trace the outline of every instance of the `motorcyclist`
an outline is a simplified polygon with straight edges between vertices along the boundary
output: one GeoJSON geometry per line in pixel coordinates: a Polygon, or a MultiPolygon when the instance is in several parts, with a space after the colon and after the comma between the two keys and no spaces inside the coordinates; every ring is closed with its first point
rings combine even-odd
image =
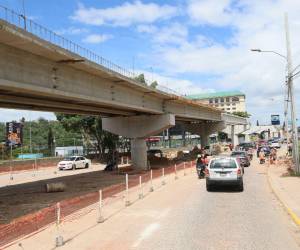
{"type": "Polygon", "coordinates": [[[259,153],[259,156],[260,164],[263,164],[265,161],[265,153],[263,149],[261,149],[259,153]]]}
{"type": "Polygon", "coordinates": [[[197,155],[197,164],[196,164],[198,176],[200,178],[204,178],[205,174],[205,171],[207,159],[207,155],[203,154],[199,155],[197,155]]]}

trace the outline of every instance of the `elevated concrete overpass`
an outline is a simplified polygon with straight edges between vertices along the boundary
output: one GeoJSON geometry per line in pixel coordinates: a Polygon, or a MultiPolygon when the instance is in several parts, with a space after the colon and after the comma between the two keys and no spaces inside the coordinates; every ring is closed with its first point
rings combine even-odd
{"type": "Polygon", "coordinates": [[[246,119],[222,113],[220,110],[187,99],[183,97],[144,85],[132,79],[132,74],[118,66],[111,63],[29,20],[18,17],[20,22],[0,19],[0,107],[80,114],[99,115],[103,118],[103,128],[113,133],[131,138],[133,164],[140,167],[146,167],[146,144],[144,139],[149,136],[157,134],[166,129],[175,125],[175,121],[185,123],[188,131],[200,135],[203,145],[207,143],[209,134],[222,130],[228,124],[233,126],[247,123],[246,119]],[[40,32],[35,31],[40,28],[40,32]]]}

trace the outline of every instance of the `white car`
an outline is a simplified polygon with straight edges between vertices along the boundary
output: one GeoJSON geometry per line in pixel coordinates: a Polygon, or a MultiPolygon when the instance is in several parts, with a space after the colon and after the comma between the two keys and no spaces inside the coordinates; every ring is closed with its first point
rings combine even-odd
{"type": "Polygon", "coordinates": [[[81,168],[87,168],[91,166],[91,160],[88,159],[82,156],[71,156],[64,159],[64,160],[59,162],[58,165],[57,164],[59,170],[65,170],[81,168]]]}
{"type": "Polygon", "coordinates": [[[206,175],[206,185],[207,191],[211,191],[213,187],[213,186],[220,185],[234,185],[238,187],[239,191],[243,191],[244,188],[243,183],[243,170],[241,166],[239,164],[236,158],[230,157],[224,157],[220,156],[222,157],[218,157],[211,159],[205,171],[206,175]]]}
{"type": "Polygon", "coordinates": [[[278,142],[272,141],[274,142],[271,142],[269,146],[272,148],[280,148],[281,146],[279,142],[278,142]]]}

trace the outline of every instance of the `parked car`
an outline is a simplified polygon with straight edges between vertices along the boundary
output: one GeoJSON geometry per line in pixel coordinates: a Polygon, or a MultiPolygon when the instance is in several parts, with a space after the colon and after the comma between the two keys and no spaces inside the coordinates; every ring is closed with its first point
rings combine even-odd
{"type": "Polygon", "coordinates": [[[162,158],[163,157],[163,153],[162,150],[158,149],[151,149],[147,151],[147,156],[150,157],[154,157],[154,156],[162,158]]]}
{"type": "Polygon", "coordinates": [[[206,170],[206,187],[207,191],[211,191],[214,186],[219,185],[234,185],[238,187],[239,191],[243,191],[244,190],[243,179],[243,173],[242,168],[237,161],[237,159],[232,157],[219,157],[211,159],[206,170]]]}
{"type": "Polygon", "coordinates": [[[88,159],[82,156],[72,156],[66,158],[62,161],[59,162],[58,165],[57,164],[59,170],[67,170],[74,169],[74,170],[78,168],[87,168],[91,166],[91,160],[88,159]]]}
{"type": "Polygon", "coordinates": [[[250,165],[250,157],[246,151],[234,151],[231,153],[231,157],[236,157],[241,165],[244,167],[249,167],[250,165]]]}

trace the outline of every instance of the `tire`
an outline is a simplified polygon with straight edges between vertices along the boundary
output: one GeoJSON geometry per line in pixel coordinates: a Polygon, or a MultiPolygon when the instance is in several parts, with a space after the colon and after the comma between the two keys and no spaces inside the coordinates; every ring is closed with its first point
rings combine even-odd
{"type": "Polygon", "coordinates": [[[89,164],[87,162],[85,165],[85,168],[89,168],[89,164]]]}
{"type": "Polygon", "coordinates": [[[243,182],[241,182],[238,187],[238,191],[243,192],[244,191],[244,187],[243,182]]]}
{"type": "Polygon", "coordinates": [[[76,170],[76,165],[74,163],[72,166],[72,170],[76,170]]]}
{"type": "Polygon", "coordinates": [[[208,192],[212,191],[212,185],[207,183],[206,184],[206,189],[208,192]]]}

